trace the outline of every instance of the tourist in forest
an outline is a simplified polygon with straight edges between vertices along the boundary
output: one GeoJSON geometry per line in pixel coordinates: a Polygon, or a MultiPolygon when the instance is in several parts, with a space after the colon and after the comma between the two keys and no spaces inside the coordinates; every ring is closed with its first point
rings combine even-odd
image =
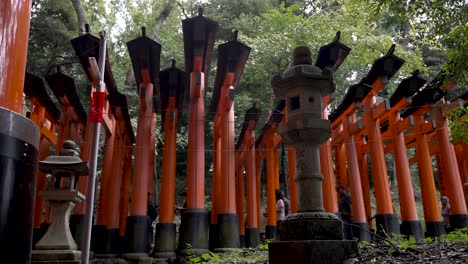
{"type": "Polygon", "coordinates": [[[445,230],[448,232],[450,228],[450,221],[449,217],[450,213],[450,205],[449,198],[446,196],[442,196],[441,199],[442,209],[441,207],[441,212],[444,224],[445,230]]]}
{"type": "Polygon", "coordinates": [[[345,189],[343,185],[337,185],[336,188],[339,197],[338,204],[339,209],[339,213],[344,224],[343,226],[344,238],[348,240],[352,240],[353,239],[352,228],[351,223],[352,225],[351,202],[351,197],[347,192],[346,194],[345,189]]]}
{"type": "Polygon", "coordinates": [[[285,219],[285,207],[284,202],[282,198],[282,193],[280,190],[276,190],[275,193],[277,202],[276,205],[277,222],[277,226],[279,227],[279,223],[285,219]]]}
{"type": "Polygon", "coordinates": [[[285,217],[290,214],[290,202],[285,195],[283,191],[279,191],[281,192],[281,199],[282,199],[284,203],[284,207],[285,217]]]}

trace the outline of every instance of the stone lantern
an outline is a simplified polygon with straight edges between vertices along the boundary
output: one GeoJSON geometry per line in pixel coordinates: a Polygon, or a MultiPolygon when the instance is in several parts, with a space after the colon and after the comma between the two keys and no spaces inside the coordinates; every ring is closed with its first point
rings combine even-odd
{"type": "Polygon", "coordinates": [[[298,213],[288,215],[280,225],[280,241],[270,242],[269,249],[270,263],[339,263],[357,253],[357,242],[343,240],[343,223],[335,214],[326,212],[323,207],[322,194],[322,176],[320,170],[319,146],[330,138],[331,128],[330,122],[322,118],[322,97],[333,93],[335,89],[332,72],[326,69],[322,71],[319,67],[313,66],[309,47],[299,47],[294,50],[294,59],[292,65],[281,73],[274,76],[272,80],[272,86],[278,96],[286,101],[287,121],[279,125],[279,132],[286,144],[294,146],[297,152],[295,183],[298,191],[298,213]]]}
{"type": "Polygon", "coordinates": [[[52,222],[45,234],[36,245],[32,255],[33,263],[57,263],[57,261],[72,261],[66,263],[80,263],[81,252],[77,250],[77,246],[70,231],[69,221],[72,211],[76,204],[85,200],[85,196],[76,189],[77,176],[88,175],[87,161],[82,161],[77,150],[77,145],[72,141],[68,140],[63,143],[63,149],[58,156],[50,156],[46,160],[38,162],[40,171],[53,175],[51,180],[56,183],[52,189],[39,194],[49,203],[53,217],[52,222]],[[65,181],[64,187],[60,187],[60,182],[65,181]]]}

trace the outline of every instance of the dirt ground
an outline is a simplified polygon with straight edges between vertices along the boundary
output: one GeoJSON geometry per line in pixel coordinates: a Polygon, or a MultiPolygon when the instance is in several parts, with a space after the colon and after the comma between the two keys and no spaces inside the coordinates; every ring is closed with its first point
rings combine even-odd
{"type": "Polygon", "coordinates": [[[349,260],[347,264],[356,263],[378,263],[380,264],[389,263],[449,263],[453,264],[458,263],[468,263],[468,242],[443,242],[425,243],[417,244],[411,247],[393,246],[387,243],[375,243],[360,246],[361,252],[360,256],[357,259],[349,260]]]}

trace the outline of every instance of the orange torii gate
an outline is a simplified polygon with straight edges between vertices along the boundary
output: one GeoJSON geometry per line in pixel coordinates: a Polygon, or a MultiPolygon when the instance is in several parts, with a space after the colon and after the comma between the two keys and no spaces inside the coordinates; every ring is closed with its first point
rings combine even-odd
{"type": "MultiPolygon", "coordinates": [[[[391,138],[391,144],[386,145],[393,150],[393,155],[395,162],[396,175],[398,183],[398,188],[400,201],[404,201],[404,203],[400,203],[400,212],[402,222],[400,226],[400,232],[404,235],[412,235],[418,240],[422,239],[424,235],[421,223],[418,218],[417,214],[413,188],[409,169],[409,165],[405,140],[404,131],[407,127],[405,123],[401,124],[405,121],[400,118],[400,110],[409,106],[412,101],[412,97],[426,82],[426,80],[418,76],[419,71],[415,71],[410,77],[403,79],[389,99],[385,103],[386,112],[380,117],[382,137],[384,141],[391,138]]],[[[385,148],[385,152],[391,149],[385,148]]]]}
{"type": "Polygon", "coordinates": [[[457,162],[452,162],[457,160],[454,147],[449,140],[449,134],[447,122],[447,112],[459,104],[457,102],[450,104],[435,104],[446,94],[449,89],[453,88],[456,84],[445,81],[444,73],[442,72],[424,89],[414,96],[412,104],[401,115],[404,119],[413,114],[415,121],[415,126],[412,131],[412,135],[406,140],[415,142],[416,152],[420,173],[427,232],[432,236],[437,236],[443,233],[443,223],[439,213],[431,161],[431,154],[437,152],[436,160],[438,160],[438,166],[442,172],[439,176],[439,182],[442,186],[441,191],[449,197],[451,202],[450,219],[450,226],[453,228],[462,228],[468,226],[468,221],[466,205],[463,193],[463,187],[457,162]],[[437,140],[436,147],[431,150],[429,138],[432,137],[437,140]],[[426,113],[430,114],[431,120],[425,121],[426,113]]]}
{"type": "Polygon", "coordinates": [[[58,65],[56,73],[48,75],[45,78],[50,88],[61,105],[61,113],[59,123],[60,124],[58,136],[58,140],[56,150],[56,156],[63,147],[62,145],[65,140],[72,140],[81,146],[83,139],[83,132],[87,123],[87,116],[78,96],[74,80],[73,78],[63,73],[60,67],[58,65]]]}
{"type": "MultiPolygon", "coordinates": [[[[25,78],[24,89],[25,94],[32,104],[30,111],[28,114],[30,119],[38,126],[40,130],[39,161],[46,159],[49,155],[49,150],[50,146],[57,146],[57,138],[55,134],[58,126],[58,121],[60,116],[60,112],[49,96],[45,88],[43,80],[39,77],[26,72],[25,78]]],[[[45,225],[41,227],[44,204],[40,192],[46,191],[46,174],[38,171],[36,177],[36,189],[34,213],[34,222],[33,226],[34,230],[33,236],[34,234],[33,245],[37,242],[45,232],[48,223],[50,223],[49,214],[46,214],[44,218],[45,225]]]]}
{"type": "Polygon", "coordinates": [[[255,138],[255,128],[261,114],[261,110],[258,109],[254,106],[246,111],[242,128],[236,147],[237,154],[236,157],[236,168],[237,186],[236,195],[237,199],[236,203],[237,207],[237,213],[239,220],[239,233],[241,238],[240,241],[246,242],[242,245],[253,248],[256,247],[260,244],[260,226],[258,224],[258,213],[260,209],[257,202],[258,196],[258,187],[257,177],[261,177],[255,173],[257,173],[255,165],[256,163],[255,138]],[[243,190],[244,182],[244,169],[246,173],[246,205],[247,211],[245,229],[244,226],[244,194],[243,190]]]}
{"type": "Polygon", "coordinates": [[[182,27],[184,39],[185,69],[186,73],[190,74],[189,113],[189,137],[187,149],[187,179],[186,183],[187,191],[187,208],[182,215],[181,226],[179,230],[180,234],[178,246],[181,254],[189,254],[192,252],[199,254],[208,252],[209,244],[209,237],[208,239],[209,228],[208,211],[204,208],[205,182],[205,143],[204,139],[205,135],[204,126],[205,119],[204,102],[204,96],[211,64],[211,57],[216,36],[218,25],[215,21],[209,19],[203,16],[202,10],[200,7],[198,16],[186,19],[182,21],[182,27]]]}
{"type": "Polygon", "coordinates": [[[127,221],[121,218],[121,214],[128,214],[128,187],[123,184],[129,184],[129,179],[130,175],[125,174],[130,169],[132,146],[135,141],[128,111],[128,106],[126,96],[118,92],[114,92],[108,97],[111,104],[116,122],[114,132],[114,141],[112,149],[112,158],[111,177],[107,178],[102,177],[101,182],[102,195],[101,202],[99,206],[99,213],[104,219],[103,226],[95,225],[95,237],[93,237],[94,242],[95,254],[107,257],[117,256],[121,251],[121,247],[122,227],[120,221],[127,221]],[[121,190],[127,191],[127,193],[122,193],[121,190]],[[124,209],[123,213],[119,212],[124,209]]]}
{"type": "MultiPolygon", "coordinates": [[[[385,102],[377,104],[375,98],[378,92],[384,89],[389,80],[396,72],[400,68],[404,61],[394,55],[393,56],[394,46],[393,44],[387,54],[375,61],[366,77],[358,84],[351,86],[338,108],[331,114],[330,119],[332,123],[332,127],[335,131],[332,134],[334,145],[345,144],[345,152],[348,165],[348,173],[349,185],[351,189],[353,216],[353,221],[357,224],[369,228],[366,217],[360,172],[360,166],[356,146],[355,135],[359,132],[361,123],[357,122],[356,108],[361,104],[364,110],[363,117],[364,121],[363,128],[367,134],[369,151],[371,159],[372,169],[377,206],[377,213],[376,217],[377,229],[393,233],[399,233],[399,228],[398,219],[393,210],[388,182],[383,145],[380,129],[379,115],[385,102]]],[[[367,233],[360,228],[359,237],[368,239],[367,233]]]]}
{"type": "MultiPolygon", "coordinates": [[[[106,200],[111,198],[111,189],[110,184],[112,177],[112,171],[113,149],[115,138],[116,120],[114,116],[114,109],[110,102],[109,97],[118,90],[114,81],[107,54],[106,54],[104,78],[105,85],[103,94],[96,93],[99,82],[98,73],[94,71],[89,60],[95,58],[99,58],[99,38],[90,34],[89,25],[86,25],[86,33],[70,41],[91,84],[91,88],[88,94],[90,102],[93,102],[89,110],[88,122],[86,126],[83,142],[81,146],[80,158],[83,160],[90,160],[93,122],[99,122],[102,118],[102,123],[106,133],[104,149],[104,156],[102,168],[101,185],[101,190],[99,194],[99,203],[109,204],[106,200]],[[103,106],[103,117],[93,114],[92,108],[95,103],[103,106]]],[[[93,229],[93,240],[100,242],[92,244],[99,245],[105,244],[101,241],[106,241],[109,234],[107,227],[110,222],[110,215],[105,215],[101,207],[96,218],[97,227],[93,229]]],[[[83,241],[81,241],[82,227],[84,224],[86,209],[86,203],[79,203],[75,208],[72,223],[76,224],[75,229],[77,245],[81,245],[83,241]]],[[[88,181],[88,177],[79,177],[78,184],[78,190],[82,193],[87,193],[88,181]]],[[[98,246],[96,254],[99,254],[100,249],[98,246]]]]}
{"type": "Polygon", "coordinates": [[[156,114],[160,109],[160,101],[159,78],[161,45],[150,38],[146,36],[146,30],[143,26],[141,36],[127,43],[129,53],[131,58],[139,95],[139,106],[135,156],[135,168],[132,186],[132,199],[130,215],[127,220],[126,231],[127,242],[125,251],[127,255],[137,254],[147,255],[149,245],[147,245],[149,230],[147,216],[148,194],[153,194],[153,186],[155,150],[155,124],[156,114]]]}
{"type": "MultiPolygon", "coordinates": [[[[281,100],[275,107],[256,140],[255,145],[257,152],[256,162],[257,172],[260,177],[260,169],[262,160],[266,158],[266,178],[267,184],[266,188],[267,194],[267,223],[265,227],[265,235],[267,239],[273,239],[277,237],[277,228],[276,207],[275,190],[279,189],[279,167],[274,164],[278,163],[277,147],[281,142],[281,138],[277,132],[278,125],[282,122],[285,117],[284,111],[285,105],[285,101],[281,100]]],[[[290,190],[290,197],[297,195],[290,190]]],[[[260,183],[258,187],[260,189],[260,183]]]]}
{"type": "Polygon", "coordinates": [[[213,189],[214,199],[213,199],[212,224],[216,224],[215,228],[216,240],[213,246],[216,251],[222,251],[240,247],[239,234],[239,228],[243,229],[244,218],[238,219],[236,212],[236,164],[234,118],[234,93],[239,81],[250,52],[250,48],[238,40],[238,32],[234,31],[234,39],[218,46],[217,74],[216,75],[210,112],[215,113],[214,118],[214,144],[215,148],[213,160],[216,162],[216,169],[213,175],[213,189]]]}
{"type": "Polygon", "coordinates": [[[160,200],[160,208],[159,221],[156,226],[155,246],[154,253],[155,257],[164,258],[176,256],[176,225],[174,221],[175,194],[176,182],[176,149],[177,127],[178,122],[182,113],[187,79],[185,72],[175,67],[175,60],[173,60],[171,67],[161,71],[159,74],[161,99],[161,109],[165,112],[162,116],[162,120],[164,124],[164,140],[162,170],[160,200]]]}

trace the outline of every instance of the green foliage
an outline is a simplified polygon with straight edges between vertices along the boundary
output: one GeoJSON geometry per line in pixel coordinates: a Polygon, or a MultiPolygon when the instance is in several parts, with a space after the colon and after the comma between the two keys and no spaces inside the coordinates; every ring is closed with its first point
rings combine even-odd
{"type": "Polygon", "coordinates": [[[441,240],[449,242],[468,242],[468,228],[462,228],[453,231],[446,235],[442,236],[441,240]]]}
{"type": "Polygon", "coordinates": [[[468,143],[468,107],[457,107],[451,111],[448,120],[449,124],[451,141],[453,144],[461,142],[466,143],[464,144],[468,143]]]}
{"type": "Polygon", "coordinates": [[[220,256],[216,253],[212,252],[208,252],[208,253],[203,254],[200,256],[192,256],[188,258],[189,263],[215,263],[219,261],[220,260],[220,256]]]}

